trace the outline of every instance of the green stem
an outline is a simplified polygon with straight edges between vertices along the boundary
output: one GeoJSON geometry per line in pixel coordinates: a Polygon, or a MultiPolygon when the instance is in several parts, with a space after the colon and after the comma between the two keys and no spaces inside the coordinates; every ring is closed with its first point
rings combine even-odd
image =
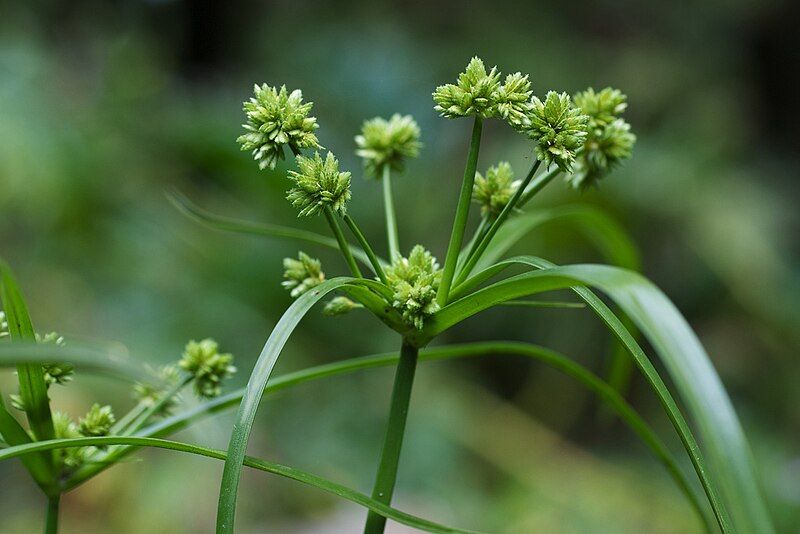
{"type": "Polygon", "coordinates": [[[60,502],[60,495],[56,494],[48,498],[48,503],[46,515],[45,534],[57,534],[58,530],[58,522],[60,502]]]}
{"type": "Polygon", "coordinates": [[[340,249],[351,272],[354,277],[361,278],[363,277],[353,257],[348,243],[345,238],[332,209],[327,204],[324,208],[324,213],[332,231],[338,243],[340,249]]]}
{"type": "Polygon", "coordinates": [[[366,238],[360,230],[352,217],[348,213],[344,217],[344,221],[352,232],[367,255],[375,273],[384,284],[387,283],[385,274],[378,259],[366,238]]]}
{"type": "Polygon", "coordinates": [[[382,180],[384,204],[386,221],[388,242],[390,258],[393,261],[401,256],[400,252],[397,225],[393,200],[391,180],[391,172],[390,165],[386,164],[383,168],[382,175],[382,180]]]}
{"type": "Polygon", "coordinates": [[[524,192],[518,203],[518,207],[521,208],[534,196],[557,176],[561,173],[561,169],[557,167],[554,167],[541,175],[531,183],[530,187],[524,192]]]}
{"type": "Polygon", "coordinates": [[[463,237],[468,217],[476,170],[482,130],[482,118],[476,115],[473,127],[467,162],[465,168],[459,200],[455,216],[450,240],[447,251],[442,277],[437,294],[437,302],[441,308],[447,304],[449,293],[453,280],[460,250],[462,246],[463,237]]]}
{"type": "Polygon", "coordinates": [[[489,216],[483,216],[470,241],[468,249],[465,254],[460,255],[457,270],[459,276],[465,261],[474,254],[475,251],[485,233],[488,228],[489,220],[489,216]]]}
{"type": "Polygon", "coordinates": [[[530,182],[541,164],[541,160],[537,160],[532,166],[523,182],[517,189],[514,195],[494,221],[487,232],[481,239],[474,253],[468,258],[455,283],[458,285],[466,279],[501,226],[515,208],[530,182]]]}
{"type": "MultiPolygon", "coordinates": [[[[390,412],[380,462],[372,494],[373,499],[386,505],[390,504],[395,485],[399,461],[407,418],[410,398],[418,356],[418,349],[403,340],[392,393],[390,412]]],[[[384,530],[386,518],[373,512],[369,512],[364,529],[364,534],[381,534],[384,530]]]]}

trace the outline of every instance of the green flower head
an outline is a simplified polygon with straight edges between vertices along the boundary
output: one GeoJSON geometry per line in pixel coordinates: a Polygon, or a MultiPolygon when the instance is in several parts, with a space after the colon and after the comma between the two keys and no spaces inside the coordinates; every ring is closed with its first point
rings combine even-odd
{"type": "Polygon", "coordinates": [[[178,363],[179,367],[194,376],[194,391],[200,398],[210,398],[217,397],[221,392],[221,384],[223,380],[236,372],[236,368],[232,365],[234,357],[229,353],[220,354],[218,344],[212,339],[208,338],[198,342],[193,340],[186,344],[182,359],[178,363]]]}
{"type": "MultiPolygon", "coordinates": [[[[43,365],[45,376],[45,382],[48,387],[53,384],[64,385],[72,380],[74,373],[74,366],[68,363],[49,363],[43,365]]],[[[60,347],[65,345],[65,341],[64,337],[55,332],[51,332],[42,336],[38,333],[35,334],[36,342],[46,344],[53,344],[60,347]]]]}
{"type": "Polygon", "coordinates": [[[481,206],[481,214],[493,218],[499,214],[513,196],[521,182],[514,180],[514,172],[509,163],[504,161],[487,169],[485,177],[479,173],[476,173],[472,197],[475,202],[481,206]]]}
{"type": "Polygon", "coordinates": [[[313,106],[312,102],[303,103],[302,91],[298,89],[289,93],[285,85],[278,90],[266,84],[254,85],[254,96],[242,105],[248,121],[243,126],[247,132],[236,139],[243,150],[251,151],[260,168],[275,168],[277,161],[285,158],[284,147],[286,144],[296,154],[303,148],[321,148],[314,132],[318,127],[316,119],[308,115],[313,106]]]}
{"type": "Polygon", "coordinates": [[[325,281],[325,275],[321,268],[321,262],[317,259],[312,258],[305,253],[300,251],[298,255],[298,259],[288,258],[284,258],[283,263],[285,271],[283,275],[285,279],[282,283],[283,287],[290,291],[290,295],[296,298],[325,281]]]}
{"type": "Polygon", "coordinates": [[[496,93],[500,86],[500,74],[495,66],[487,73],[483,61],[477,57],[473,57],[465,70],[458,77],[457,84],[448,84],[437,87],[433,94],[433,98],[436,104],[434,109],[443,116],[449,118],[454,118],[470,116],[479,116],[485,118],[493,117],[496,112],[496,93]]]}
{"type": "Polygon", "coordinates": [[[616,119],[605,126],[591,131],[585,144],[584,149],[576,163],[573,174],[567,176],[567,182],[576,189],[583,189],[596,184],[623,160],[631,157],[636,137],[630,130],[630,125],[622,119],[616,119]]]}
{"type": "MultiPolygon", "coordinates": [[[[68,414],[58,411],[54,411],[52,415],[53,419],[54,433],[56,439],[71,439],[83,437],[77,425],[68,414]]],[[[64,466],[71,468],[79,467],[85,461],[86,448],[82,447],[69,447],[54,451],[55,455],[60,459],[64,466]]]]}
{"type": "Polygon", "coordinates": [[[589,129],[602,128],[617,119],[627,108],[627,97],[619,90],[608,87],[598,92],[591,88],[574,95],[574,99],[575,105],[581,109],[582,113],[589,116],[589,129]]]}
{"type": "MultiPolygon", "coordinates": [[[[150,373],[156,379],[155,383],[137,382],[133,388],[133,395],[135,399],[147,408],[153,407],[160,403],[170,390],[180,383],[182,377],[180,369],[175,365],[166,365],[156,369],[149,369],[150,373]]],[[[176,394],[170,398],[165,400],[161,405],[155,416],[163,416],[171,414],[175,407],[180,403],[181,399],[180,395],[176,394]]]]}
{"type": "Polygon", "coordinates": [[[324,160],[317,152],[313,157],[297,156],[298,171],[289,171],[289,178],[296,184],[288,193],[287,198],[299,211],[299,216],[310,216],[320,213],[326,206],[343,215],[346,213],[346,204],[351,197],[350,188],[350,172],[340,172],[338,161],[332,153],[328,152],[324,160]]]}
{"type": "Polygon", "coordinates": [[[78,429],[81,435],[88,437],[96,437],[108,435],[112,426],[116,420],[111,407],[107,405],[101,407],[99,404],[95,403],[90,409],[84,417],[80,419],[78,429]]]}
{"type": "Polygon", "coordinates": [[[417,244],[407,258],[397,258],[390,267],[386,269],[387,282],[393,293],[393,307],[399,311],[406,323],[418,329],[422,329],[425,317],[434,313],[440,308],[436,302],[436,296],[442,273],[436,260],[423,246],[417,244]]]}
{"type": "Polygon", "coordinates": [[[379,179],[384,169],[388,165],[392,170],[403,171],[405,159],[417,156],[422,145],[419,140],[420,130],[417,124],[410,115],[402,116],[396,113],[388,120],[379,117],[363,122],[361,134],[356,136],[355,140],[358,147],[356,154],[364,160],[364,166],[368,174],[379,179]]]}
{"type": "Polygon", "coordinates": [[[528,75],[523,75],[519,72],[506,76],[504,84],[500,87],[495,95],[496,107],[498,116],[505,120],[513,127],[517,129],[522,129],[528,126],[530,123],[529,115],[533,106],[531,99],[532,94],[530,81],[528,79],[528,75]]]}
{"type": "Polygon", "coordinates": [[[344,296],[337,296],[325,304],[323,311],[324,314],[330,316],[334,316],[346,314],[358,308],[363,308],[362,305],[344,296]]]}
{"type": "Polygon", "coordinates": [[[554,163],[563,171],[570,171],[577,151],[582,147],[587,134],[588,116],[581,114],[581,110],[572,105],[570,97],[567,93],[559,93],[549,91],[543,103],[538,97],[533,97],[533,104],[530,116],[530,124],[527,130],[528,135],[537,142],[536,150],[538,159],[543,160],[548,167],[554,163]]]}

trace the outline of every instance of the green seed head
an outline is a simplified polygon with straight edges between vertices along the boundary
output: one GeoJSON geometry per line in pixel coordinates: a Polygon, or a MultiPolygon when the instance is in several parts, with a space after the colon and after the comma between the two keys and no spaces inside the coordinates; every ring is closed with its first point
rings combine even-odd
{"type": "Polygon", "coordinates": [[[473,191],[473,200],[480,205],[482,214],[491,218],[496,217],[502,210],[514,194],[521,183],[514,180],[514,172],[509,163],[504,161],[487,169],[485,177],[479,173],[476,173],[473,191]]]}
{"type": "Polygon", "coordinates": [[[630,125],[618,116],[627,109],[627,97],[621,91],[609,87],[597,92],[590,88],[575,95],[575,102],[589,118],[588,134],[584,144],[584,149],[577,159],[573,174],[566,177],[567,182],[575,188],[582,189],[595,185],[623,160],[630,158],[637,137],[630,131],[630,125]]]}
{"type": "Polygon", "coordinates": [[[395,114],[388,120],[379,117],[363,122],[361,134],[356,136],[355,140],[358,147],[356,154],[363,159],[365,169],[370,176],[380,178],[384,168],[388,165],[392,170],[403,171],[405,159],[417,157],[422,146],[419,140],[420,130],[417,124],[410,115],[403,116],[395,114]]]}
{"type": "Polygon", "coordinates": [[[99,404],[95,403],[90,409],[84,417],[79,420],[79,431],[81,435],[88,437],[96,437],[108,435],[112,425],[114,424],[116,420],[111,407],[107,405],[101,407],[99,404]]]}
{"type": "Polygon", "coordinates": [[[284,159],[284,147],[288,146],[294,153],[304,148],[321,148],[314,132],[318,127],[316,119],[308,115],[313,106],[312,102],[303,102],[302,93],[299,89],[289,92],[284,84],[279,90],[266,84],[254,85],[254,96],[242,105],[247,121],[243,126],[246,132],[237,139],[243,150],[251,151],[260,168],[274,168],[278,160],[284,159]]]}
{"type": "Polygon", "coordinates": [[[433,98],[436,105],[434,109],[444,117],[453,118],[472,116],[480,116],[484,118],[489,118],[495,116],[496,110],[496,93],[500,87],[500,74],[495,66],[487,73],[483,61],[477,57],[473,57],[465,70],[458,77],[457,84],[448,84],[437,87],[433,94],[433,98]]]}
{"type": "Polygon", "coordinates": [[[200,398],[210,398],[217,397],[221,392],[221,384],[224,379],[235,373],[236,369],[233,365],[233,356],[227,353],[223,354],[219,353],[218,344],[212,339],[208,338],[198,342],[192,340],[186,346],[182,358],[178,364],[180,368],[194,376],[194,391],[200,398]]]}
{"type": "Polygon", "coordinates": [[[570,171],[577,152],[583,145],[587,135],[589,117],[582,114],[580,110],[572,105],[570,97],[567,93],[559,93],[549,91],[543,103],[538,97],[533,97],[533,105],[530,115],[530,124],[527,130],[528,135],[537,142],[536,150],[538,159],[543,160],[548,167],[554,163],[563,171],[570,171]]]}
{"type": "Polygon", "coordinates": [[[505,120],[510,125],[516,129],[523,129],[529,126],[530,122],[529,116],[533,107],[531,100],[532,91],[530,82],[527,75],[523,75],[519,72],[506,76],[504,84],[500,87],[495,95],[496,108],[498,116],[505,120]]]}
{"type": "Polygon", "coordinates": [[[338,296],[327,302],[323,309],[323,314],[330,316],[334,316],[346,314],[358,308],[363,308],[362,305],[344,296],[338,296]]]}
{"type": "MultiPolygon", "coordinates": [[[[72,419],[69,415],[55,410],[52,415],[54,428],[55,438],[60,439],[72,439],[82,437],[77,424],[72,419]]],[[[82,447],[70,447],[54,451],[64,465],[69,468],[75,468],[81,465],[85,461],[86,448],[82,447]]]]}
{"type": "Polygon", "coordinates": [[[317,152],[313,157],[298,156],[297,161],[299,171],[289,171],[289,178],[294,182],[294,186],[288,193],[287,198],[299,211],[299,216],[311,216],[319,213],[327,206],[342,215],[346,214],[346,204],[351,197],[350,188],[350,172],[340,172],[338,161],[332,153],[328,152],[324,160],[317,152]]]}
{"type": "Polygon", "coordinates": [[[399,311],[406,322],[418,329],[422,329],[425,317],[434,313],[440,308],[436,302],[436,296],[442,273],[436,260],[423,246],[417,245],[412,250],[407,258],[397,258],[390,267],[386,269],[386,276],[388,285],[393,291],[393,307],[399,311]]]}
{"type": "Polygon", "coordinates": [[[325,279],[325,275],[321,268],[321,262],[317,259],[312,258],[305,253],[300,251],[298,255],[298,259],[288,258],[284,258],[283,265],[285,270],[284,275],[285,280],[282,282],[282,286],[290,291],[291,296],[296,298],[303,294],[312,288],[322,283],[325,279]]]}
{"type": "MultiPolygon", "coordinates": [[[[48,387],[53,384],[64,385],[72,380],[74,373],[74,366],[67,363],[51,363],[43,365],[45,376],[45,382],[48,387]]],[[[65,339],[56,332],[51,332],[42,336],[38,333],[35,334],[36,342],[46,344],[53,344],[60,347],[65,345],[65,339]]]]}

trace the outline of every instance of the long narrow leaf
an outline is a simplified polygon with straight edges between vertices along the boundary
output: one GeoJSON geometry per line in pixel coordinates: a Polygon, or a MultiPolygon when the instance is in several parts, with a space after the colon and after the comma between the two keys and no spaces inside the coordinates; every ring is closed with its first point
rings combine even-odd
{"type": "Polygon", "coordinates": [[[125,357],[110,350],[105,350],[97,346],[70,343],[64,346],[58,346],[50,344],[18,343],[5,343],[0,345],[0,367],[11,367],[24,364],[69,363],[82,370],[109,375],[131,381],[148,378],[143,368],[135,364],[125,357]]]}
{"type": "Polygon", "coordinates": [[[275,364],[286,342],[304,315],[323,297],[336,289],[363,286],[372,287],[382,291],[386,287],[381,284],[367,280],[341,277],[326,281],[299,297],[282,316],[270,335],[254,367],[238,410],[231,435],[221,484],[218,507],[217,533],[228,533],[233,532],[238,486],[247,445],[255,416],[261,398],[275,364]]]}
{"type": "MultiPolygon", "coordinates": [[[[653,284],[637,273],[614,267],[599,265],[573,265],[520,275],[494,284],[447,306],[427,321],[421,343],[468,317],[501,302],[545,291],[580,285],[595,286],[610,296],[635,322],[659,354],[695,421],[714,470],[706,469],[697,445],[663,382],[654,370],[645,374],[658,395],[687,449],[704,486],[723,530],[734,528],[740,532],[767,533],[774,531],[758,485],[749,447],[736,414],[718,376],[696,336],[675,307],[653,284]],[[717,486],[723,496],[724,508],[717,500],[717,486]],[[733,520],[732,525],[728,526],[728,515],[733,520]]],[[[587,302],[629,348],[641,367],[645,362],[636,353],[641,350],[615,317],[602,302],[587,302]]]]}
{"type": "MultiPolygon", "coordinates": [[[[449,533],[470,534],[476,532],[446,526],[402,512],[378,502],[361,493],[313,474],[287,466],[251,457],[245,457],[243,464],[251,468],[285,477],[317,488],[355,503],[402,524],[431,533],[449,533]]],[[[15,446],[0,450],[0,461],[32,453],[72,447],[126,445],[157,448],[192,454],[225,461],[228,455],[223,451],[181,442],[152,438],[128,436],[108,436],[106,437],[94,437],[50,440],[15,446]]]]}
{"type": "MultiPolygon", "coordinates": [[[[606,401],[645,443],[662,463],[708,527],[708,521],[704,514],[702,506],[671,455],[658,437],[630,406],[614,389],[583,367],[557,352],[531,344],[515,342],[483,342],[448,346],[421,350],[419,357],[420,361],[432,361],[505,354],[521,356],[538,360],[564,372],[580,382],[606,401]]],[[[293,386],[318,379],[350,373],[359,370],[396,364],[399,357],[397,353],[386,353],[345,360],[318,366],[273,378],[264,389],[264,394],[274,393],[293,386]]],[[[240,402],[245,390],[241,389],[198,406],[186,412],[169,417],[142,430],[139,435],[155,437],[164,436],[182,429],[194,421],[233,407],[240,402]]]]}
{"type": "MultiPolygon", "coordinates": [[[[53,425],[43,367],[39,364],[23,364],[17,366],[20,391],[20,396],[24,404],[27,417],[32,431],[37,439],[50,439],[54,437],[53,425]]],[[[10,269],[4,261],[0,260],[0,302],[6,314],[11,341],[35,341],[35,333],[22,295],[10,269]]]]}
{"type": "MultiPolygon", "coordinates": [[[[198,206],[177,190],[170,190],[166,194],[171,203],[183,214],[201,224],[218,230],[231,232],[302,241],[335,249],[339,248],[336,239],[310,231],[268,223],[253,222],[214,214],[198,206]]],[[[351,244],[350,249],[354,257],[372,270],[372,266],[366,253],[360,248],[351,244]]],[[[388,264],[385,259],[377,258],[384,265],[388,264]]]]}

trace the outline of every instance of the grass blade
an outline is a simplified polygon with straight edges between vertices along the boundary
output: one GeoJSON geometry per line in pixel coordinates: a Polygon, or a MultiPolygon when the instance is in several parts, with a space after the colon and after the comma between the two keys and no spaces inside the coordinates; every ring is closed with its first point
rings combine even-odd
{"type": "MultiPolygon", "coordinates": [[[[405,513],[380,503],[361,493],[313,474],[287,466],[251,457],[245,457],[243,464],[251,468],[278,475],[312,486],[355,503],[402,524],[431,533],[440,533],[473,534],[476,532],[446,526],[405,513]]],[[[11,447],[0,450],[0,461],[33,453],[71,447],[126,445],[157,448],[192,454],[225,461],[228,455],[223,451],[181,442],[152,438],[129,436],[98,437],[48,440],[11,447]]]]}
{"type": "Polygon", "coordinates": [[[64,346],[57,346],[49,344],[21,343],[0,344],[0,367],[9,367],[26,364],[69,363],[82,370],[104,374],[130,381],[149,378],[142,367],[133,363],[127,358],[119,354],[95,346],[70,343],[64,346]]]}
{"type": "MultiPolygon", "coordinates": [[[[214,229],[223,231],[302,241],[339,250],[339,246],[336,239],[307,230],[267,223],[252,222],[211,213],[195,204],[183,194],[176,190],[166,191],[166,196],[179,211],[194,221],[214,229]]],[[[369,258],[363,249],[350,244],[350,250],[355,258],[372,270],[369,258]]],[[[378,257],[380,263],[387,266],[386,260],[378,257]]]]}
{"type": "MultiPolygon", "coordinates": [[[[583,367],[557,352],[536,345],[516,342],[483,342],[447,346],[421,350],[419,356],[419,361],[435,361],[494,355],[515,355],[538,360],[573,377],[602,398],[645,443],[664,466],[708,527],[709,523],[703,512],[703,508],[671,454],[652,430],[614,389],[583,367]]],[[[345,360],[298,371],[271,379],[264,390],[265,396],[306,382],[352,373],[359,370],[395,365],[399,358],[398,353],[386,353],[345,360]]],[[[245,390],[241,389],[160,421],[142,430],[139,435],[153,437],[164,436],[185,428],[192,422],[235,406],[240,402],[245,390]]]]}
{"type": "MultiPolygon", "coordinates": [[[[22,363],[17,366],[20,393],[31,429],[37,439],[50,439],[54,437],[53,425],[43,367],[39,364],[30,364],[22,363]]],[[[0,260],[0,302],[6,314],[11,341],[35,341],[35,333],[22,295],[10,269],[4,261],[0,260]]]]}
{"type": "MultiPolygon", "coordinates": [[[[598,299],[591,301],[579,293],[630,350],[656,392],[677,430],[704,486],[723,530],[735,529],[742,532],[771,533],[773,529],[760,492],[749,448],[739,421],[720,380],[699,341],[679,312],[660,290],[642,276],[628,270],[602,265],[575,265],[549,268],[542,271],[520,275],[494,284],[447,306],[426,322],[424,335],[427,339],[477,312],[501,302],[545,291],[581,285],[593,285],[609,295],[638,326],[656,350],[674,381],[697,425],[713,469],[707,469],[696,442],[665,385],[635,342],[612,312],[598,299]],[[721,492],[723,502],[719,501],[717,491],[721,492]]],[[[529,256],[531,263],[548,264],[529,256]]]]}

